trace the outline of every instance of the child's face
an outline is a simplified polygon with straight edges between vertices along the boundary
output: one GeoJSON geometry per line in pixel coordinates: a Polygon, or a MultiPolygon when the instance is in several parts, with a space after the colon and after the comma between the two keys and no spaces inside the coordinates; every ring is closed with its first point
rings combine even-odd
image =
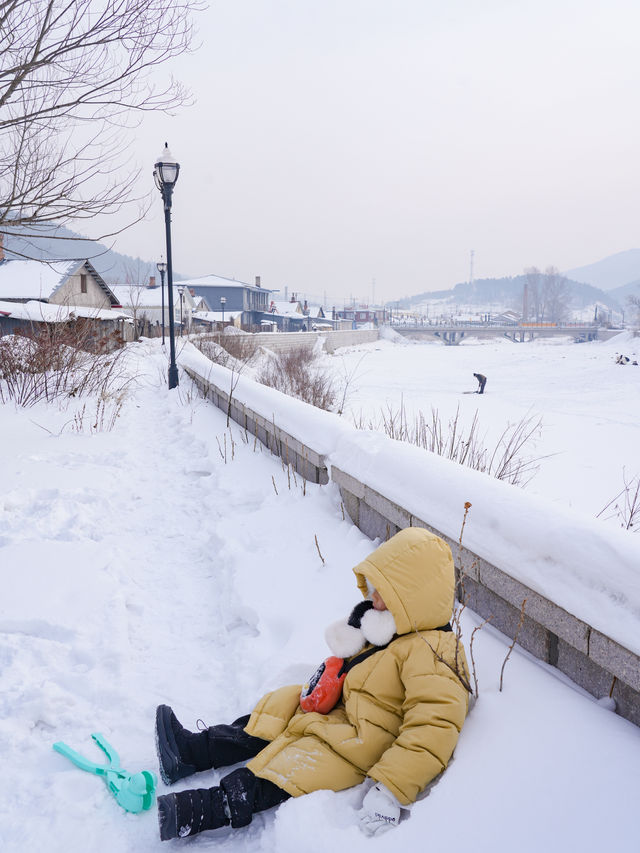
{"type": "Polygon", "coordinates": [[[381,596],[376,589],[374,591],[371,599],[375,610],[381,611],[388,610],[381,596]]]}

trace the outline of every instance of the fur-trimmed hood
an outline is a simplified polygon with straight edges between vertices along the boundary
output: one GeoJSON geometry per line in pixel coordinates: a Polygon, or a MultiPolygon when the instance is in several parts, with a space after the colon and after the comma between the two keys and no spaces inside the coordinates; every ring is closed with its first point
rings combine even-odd
{"type": "Polygon", "coordinates": [[[447,623],[451,617],[454,601],[454,564],[449,546],[440,538],[424,529],[411,527],[401,531],[380,546],[354,569],[358,586],[364,598],[368,598],[370,586],[375,588],[381,596],[395,621],[398,634],[403,635],[413,631],[433,630],[447,623]]]}

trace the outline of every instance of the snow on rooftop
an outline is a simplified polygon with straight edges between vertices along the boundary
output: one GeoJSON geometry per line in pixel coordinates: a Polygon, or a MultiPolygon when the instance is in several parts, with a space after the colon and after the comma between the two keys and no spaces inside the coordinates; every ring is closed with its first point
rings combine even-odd
{"type": "Polygon", "coordinates": [[[57,323],[66,322],[80,317],[101,320],[113,320],[128,319],[128,312],[109,309],[100,309],[88,306],[59,305],[47,303],[35,300],[31,300],[25,303],[0,301],[0,314],[14,318],[36,322],[57,323]]]}
{"type": "Polygon", "coordinates": [[[225,311],[226,312],[218,311],[194,311],[192,314],[193,319],[211,323],[217,323],[221,322],[232,321],[242,313],[241,311],[225,311]]]}
{"type": "Polygon", "coordinates": [[[174,283],[174,285],[185,285],[191,287],[221,287],[228,288],[232,287],[245,288],[268,292],[273,292],[266,288],[231,278],[210,274],[201,277],[183,280],[174,283]]]}
{"type": "MultiPolygon", "coordinates": [[[[119,285],[111,285],[110,289],[116,297],[120,305],[125,306],[150,307],[157,307],[161,308],[162,302],[162,288],[158,286],[153,288],[152,287],[123,284],[119,285]]],[[[179,297],[177,290],[177,286],[174,282],[174,299],[179,297]]],[[[164,297],[166,306],[168,297],[167,293],[168,289],[165,287],[164,297]]]]}
{"type": "Polygon", "coordinates": [[[82,261],[76,260],[70,261],[44,262],[33,260],[19,260],[6,260],[0,264],[0,299],[48,299],[63,282],[78,268],[82,261]]]}

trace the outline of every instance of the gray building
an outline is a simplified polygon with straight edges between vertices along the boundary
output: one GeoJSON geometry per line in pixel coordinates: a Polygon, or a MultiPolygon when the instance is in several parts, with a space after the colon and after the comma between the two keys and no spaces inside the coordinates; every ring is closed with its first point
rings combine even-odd
{"type": "Polygon", "coordinates": [[[255,284],[248,283],[211,274],[198,278],[176,281],[173,285],[186,285],[195,296],[205,298],[209,311],[220,315],[225,314],[225,321],[229,320],[231,315],[241,312],[241,327],[249,331],[259,331],[263,319],[269,310],[271,290],[261,287],[260,277],[256,276],[255,284]]]}

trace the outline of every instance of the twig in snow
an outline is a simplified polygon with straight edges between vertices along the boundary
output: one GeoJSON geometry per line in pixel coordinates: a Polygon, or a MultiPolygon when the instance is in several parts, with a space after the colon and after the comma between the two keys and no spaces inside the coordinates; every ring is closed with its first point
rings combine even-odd
{"type": "Polygon", "coordinates": [[[474,684],[474,694],[476,698],[478,698],[479,688],[475,661],[473,651],[475,636],[476,632],[480,630],[489,622],[493,619],[493,615],[486,619],[479,625],[475,627],[472,633],[469,645],[469,649],[472,669],[472,676],[474,684]]]}
{"type": "Polygon", "coordinates": [[[318,541],[317,534],[315,534],[315,542],[318,553],[322,562],[323,566],[325,565],[325,561],[322,555],[320,550],[318,541]]]}
{"type": "Polygon", "coordinates": [[[525,607],[527,599],[526,597],[522,602],[519,621],[514,637],[502,665],[500,676],[500,680],[499,691],[502,692],[503,684],[503,678],[504,670],[518,637],[524,621],[525,613],[525,607]]]}

